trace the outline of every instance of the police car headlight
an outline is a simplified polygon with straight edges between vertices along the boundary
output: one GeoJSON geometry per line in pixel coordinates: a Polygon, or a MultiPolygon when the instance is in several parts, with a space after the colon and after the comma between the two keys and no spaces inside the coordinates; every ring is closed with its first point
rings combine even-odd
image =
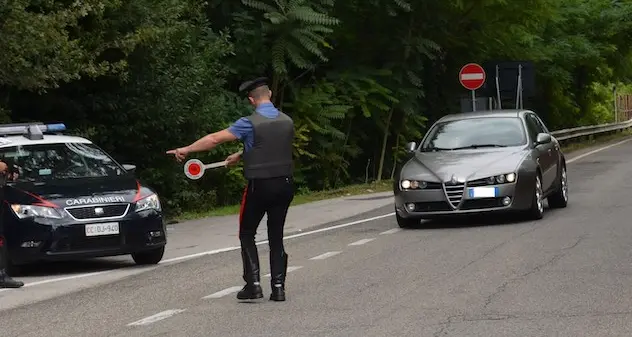
{"type": "Polygon", "coordinates": [[[159,199],[157,195],[153,194],[149,196],[144,198],[137,201],[135,211],[138,212],[150,209],[153,209],[159,211],[161,210],[161,207],[159,199]]]}
{"type": "Polygon", "coordinates": [[[21,219],[28,218],[34,218],[38,217],[43,218],[49,218],[58,219],[62,218],[62,214],[56,209],[51,207],[38,206],[32,205],[28,205],[12,204],[11,208],[16,216],[21,219]]]}

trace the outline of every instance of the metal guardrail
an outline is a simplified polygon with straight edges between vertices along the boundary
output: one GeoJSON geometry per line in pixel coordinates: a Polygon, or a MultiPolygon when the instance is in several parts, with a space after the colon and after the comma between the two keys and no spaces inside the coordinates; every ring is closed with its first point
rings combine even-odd
{"type": "Polygon", "coordinates": [[[588,137],[602,134],[606,133],[619,132],[632,128],[632,119],[624,122],[603,124],[597,125],[592,125],[560,130],[552,131],[551,133],[558,141],[562,141],[573,140],[584,137],[588,137]]]}

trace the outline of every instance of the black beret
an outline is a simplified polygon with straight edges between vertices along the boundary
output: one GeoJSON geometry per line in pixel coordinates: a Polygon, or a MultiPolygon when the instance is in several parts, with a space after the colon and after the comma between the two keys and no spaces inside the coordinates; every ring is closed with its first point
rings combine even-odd
{"type": "Polygon", "coordinates": [[[253,80],[248,81],[244,82],[240,85],[239,90],[241,92],[246,91],[244,92],[248,93],[257,88],[261,86],[267,85],[268,81],[268,78],[264,77],[260,77],[253,80]]]}

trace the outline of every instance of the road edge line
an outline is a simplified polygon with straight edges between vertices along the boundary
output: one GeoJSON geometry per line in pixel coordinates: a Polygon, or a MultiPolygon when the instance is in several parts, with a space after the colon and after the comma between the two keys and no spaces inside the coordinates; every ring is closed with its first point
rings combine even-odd
{"type": "MultiPolygon", "coordinates": [[[[390,213],[336,225],[301,233],[284,236],[284,240],[286,240],[313,234],[334,230],[368,222],[392,216],[395,212],[390,213]]],[[[174,263],[209,255],[214,255],[225,252],[239,250],[240,246],[234,246],[203,252],[162,260],[158,265],[174,263]]],[[[116,269],[75,275],[47,280],[37,281],[31,283],[27,283],[22,287],[28,287],[52,283],[101,275],[122,270],[116,269]]],[[[602,147],[596,149],[572,158],[566,161],[567,165],[578,160],[594,154],[623,144],[632,141],[632,138],[602,147]]],[[[267,244],[269,240],[265,240],[255,243],[259,245],[267,244]]],[[[0,292],[11,290],[12,289],[0,289],[0,292]]]]}

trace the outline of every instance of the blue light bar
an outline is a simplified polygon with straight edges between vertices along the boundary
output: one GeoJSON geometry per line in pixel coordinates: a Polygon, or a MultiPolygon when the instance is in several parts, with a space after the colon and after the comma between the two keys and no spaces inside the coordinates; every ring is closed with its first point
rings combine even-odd
{"type": "Polygon", "coordinates": [[[66,130],[66,127],[64,123],[46,124],[39,122],[30,123],[10,124],[0,125],[0,136],[17,135],[22,135],[30,139],[41,139],[41,134],[48,132],[61,132],[66,130]]]}
{"type": "Polygon", "coordinates": [[[58,123],[56,124],[48,124],[44,125],[44,130],[41,131],[43,132],[58,132],[65,131],[66,129],[66,127],[64,123],[58,123]]]}

